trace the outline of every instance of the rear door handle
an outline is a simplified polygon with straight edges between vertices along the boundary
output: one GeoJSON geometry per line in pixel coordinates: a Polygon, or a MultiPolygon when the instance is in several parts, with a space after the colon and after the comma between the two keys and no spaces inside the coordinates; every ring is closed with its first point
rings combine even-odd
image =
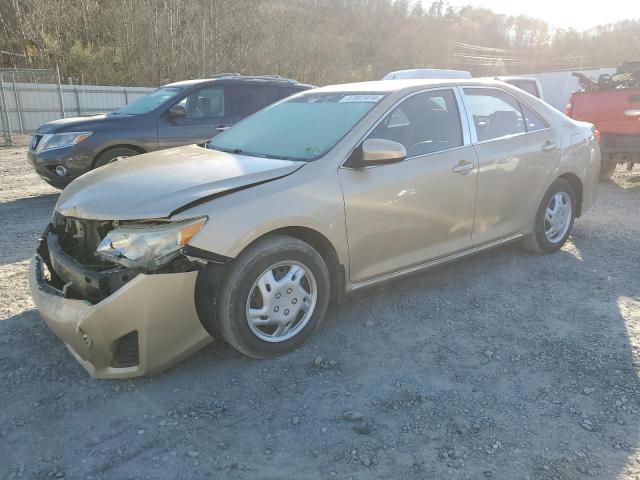
{"type": "Polygon", "coordinates": [[[215,127],[215,130],[219,132],[221,132],[225,131],[230,128],[230,126],[226,126],[222,125],[221,126],[215,127]]]}
{"type": "Polygon", "coordinates": [[[457,165],[453,167],[453,172],[456,173],[466,174],[466,173],[474,168],[474,166],[473,162],[470,162],[465,160],[461,160],[457,165]]]}
{"type": "Polygon", "coordinates": [[[557,147],[557,146],[554,142],[548,141],[541,147],[541,150],[545,152],[550,152],[554,151],[557,147]]]}
{"type": "Polygon", "coordinates": [[[640,109],[629,109],[624,112],[625,116],[632,117],[639,117],[640,115],[640,109]]]}

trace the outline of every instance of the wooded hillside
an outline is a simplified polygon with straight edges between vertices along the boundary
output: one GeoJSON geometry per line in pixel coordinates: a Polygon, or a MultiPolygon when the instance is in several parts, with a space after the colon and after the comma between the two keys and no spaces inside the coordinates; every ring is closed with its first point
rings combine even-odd
{"type": "Polygon", "coordinates": [[[6,0],[0,3],[0,63],[4,67],[50,67],[59,64],[63,79],[96,84],[157,85],[174,80],[206,76],[222,72],[283,75],[318,85],[337,82],[380,78],[390,70],[420,67],[460,68],[478,74],[502,74],[609,65],[640,56],[640,22],[631,20],[582,32],[570,30],[552,30],[543,21],[524,16],[512,17],[473,7],[453,9],[440,0],[433,3],[404,0],[6,0]]]}

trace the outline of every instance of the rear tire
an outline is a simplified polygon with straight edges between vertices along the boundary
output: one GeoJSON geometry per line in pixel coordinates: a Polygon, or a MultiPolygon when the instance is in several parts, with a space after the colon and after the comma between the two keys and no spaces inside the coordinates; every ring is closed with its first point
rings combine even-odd
{"type": "Polygon", "coordinates": [[[547,254],[554,253],[562,248],[571,233],[575,216],[576,206],[576,195],[570,183],[560,177],[550,187],[544,196],[539,206],[534,220],[533,231],[522,242],[522,246],[527,250],[536,254],[547,254]]]}
{"type": "Polygon", "coordinates": [[[245,355],[257,358],[269,358],[283,354],[301,345],[319,325],[325,314],[330,296],[330,280],[328,268],[320,254],[308,244],[298,239],[283,235],[271,235],[258,241],[235,259],[226,275],[219,294],[215,312],[208,312],[208,318],[215,314],[215,324],[219,333],[234,348],[245,355]]]}
{"type": "Polygon", "coordinates": [[[613,175],[617,167],[617,163],[608,161],[602,161],[599,176],[599,182],[603,182],[610,179],[613,175]]]}
{"type": "Polygon", "coordinates": [[[122,158],[138,155],[140,152],[130,148],[126,147],[116,147],[107,150],[101,153],[94,161],[93,168],[98,168],[114,162],[122,158]]]}

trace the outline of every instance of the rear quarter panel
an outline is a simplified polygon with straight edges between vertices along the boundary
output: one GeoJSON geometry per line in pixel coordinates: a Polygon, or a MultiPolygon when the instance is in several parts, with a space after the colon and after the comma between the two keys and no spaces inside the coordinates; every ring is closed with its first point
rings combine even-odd
{"type": "Polygon", "coordinates": [[[553,174],[554,179],[564,175],[572,174],[578,177],[582,185],[581,214],[595,204],[597,187],[601,159],[600,150],[592,131],[593,124],[573,121],[567,117],[567,124],[563,131],[564,145],[561,162],[557,171],[553,174]]]}

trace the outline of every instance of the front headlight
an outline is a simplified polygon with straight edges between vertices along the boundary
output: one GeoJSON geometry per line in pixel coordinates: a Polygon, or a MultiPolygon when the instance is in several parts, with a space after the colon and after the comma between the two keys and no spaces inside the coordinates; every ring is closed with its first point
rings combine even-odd
{"type": "Polygon", "coordinates": [[[86,131],[84,132],[72,132],[53,134],[47,134],[42,137],[37,147],[36,152],[41,152],[75,145],[87,139],[93,132],[86,131]]]}
{"type": "Polygon", "coordinates": [[[154,268],[164,265],[173,259],[184,245],[199,231],[206,221],[205,217],[177,223],[170,223],[162,225],[135,225],[115,228],[104,237],[98,246],[96,251],[99,256],[129,268],[154,268]]]}

